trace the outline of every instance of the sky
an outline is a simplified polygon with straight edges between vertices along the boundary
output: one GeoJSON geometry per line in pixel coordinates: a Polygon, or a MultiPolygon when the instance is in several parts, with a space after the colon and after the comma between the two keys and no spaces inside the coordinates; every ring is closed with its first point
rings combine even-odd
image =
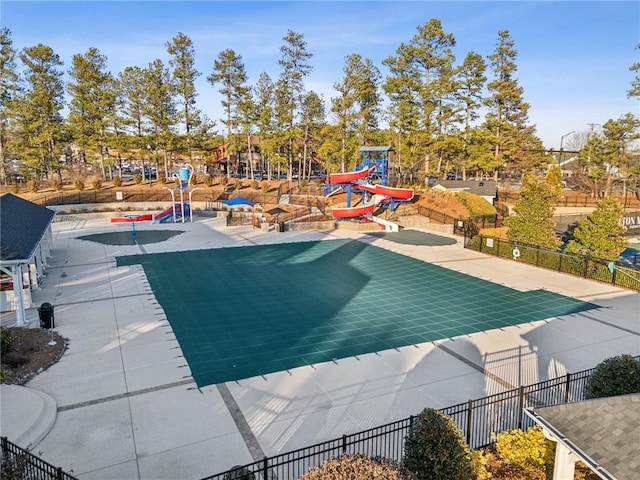
{"type": "Polygon", "coordinates": [[[337,96],[332,86],[341,80],[346,56],[355,53],[371,60],[386,78],[388,71],[381,61],[394,54],[401,43],[409,43],[419,27],[432,19],[440,20],[444,31],[453,35],[457,43],[453,50],[458,65],[471,50],[485,57],[495,50],[499,31],[508,29],[517,53],[517,78],[529,107],[529,119],[546,148],[569,148],[580,134],[630,112],[640,117],[640,100],[626,98],[635,74],[628,68],[640,59],[640,2],[634,1],[434,1],[179,1],[61,1],[1,0],[0,5],[0,26],[9,28],[16,51],[39,44],[50,46],[64,63],[65,72],[69,70],[73,55],[86,53],[93,46],[107,57],[108,70],[115,76],[128,66],[146,67],[155,59],[170,60],[165,46],[180,32],[192,39],[195,52],[195,67],[201,74],[196,82],[198,108],[216,123],[217,132],[223,133],[221,95],[206,79],[212,72],[214,61],[222,50],[231,49],[242,56],[250,85],[254,84],[261,72],[267,72],[274,81],[279,75],[280,48],[289,29],[304,36],[313,70],[305,80],[306,89],[322,96],[328,109],[331,97],[337,96]]]}

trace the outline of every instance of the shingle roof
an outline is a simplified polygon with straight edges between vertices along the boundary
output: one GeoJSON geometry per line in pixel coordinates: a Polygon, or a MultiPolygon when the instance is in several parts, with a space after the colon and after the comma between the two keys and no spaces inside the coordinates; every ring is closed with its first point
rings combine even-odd
{"type": "Polygon", "coordinates": [[[393,151],[393,147],[389,146],[364,146],[366,147],[360,147],[359,152],[386,152],[393,151]]]}
{"type": "Polygon", "coordinates": [[[0,197],[0,262],[26,260],[30,259],[55,215],[54,211],[23,199],[9,193],[0,197]]]}
{"type": "Polygon", "coordinates": [[[530,409],[586,455],[602,468],[618,480],[633,480],[640,479],[640,394],[632,394],[591,400],[580,402],[530,409]]]}
{"type": "Polygon", "coordinates": [[[495,197],[497,194],[497,183],[493,180],[483,180],[479,181],[475,180],[469,180],[465,181],[457,180],[440,180],[436,183],[447,189],[468,189],[469,192],[482,196],[486,196],[495,197]]]}

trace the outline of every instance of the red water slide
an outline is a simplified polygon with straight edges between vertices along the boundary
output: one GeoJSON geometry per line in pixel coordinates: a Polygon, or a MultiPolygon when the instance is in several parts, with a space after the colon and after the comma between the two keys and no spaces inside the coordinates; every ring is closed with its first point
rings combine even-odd
{"type": "Polygon", "coordinates": [[[375,170],[375,166],[370,166],[357,171],[348,172],[340,173],[334,173],[329,175],[329,184],[345,184],[358,181],[369,176],[372,171],[375,170]]]}

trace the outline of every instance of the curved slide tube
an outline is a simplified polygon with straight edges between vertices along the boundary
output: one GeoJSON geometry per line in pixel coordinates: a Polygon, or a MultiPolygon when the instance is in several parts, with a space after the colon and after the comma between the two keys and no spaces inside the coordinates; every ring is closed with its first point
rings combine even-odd
{"type": "Polygon", "coordinates": [[[152,214],[142,214],[137,216],[117,217],[111,218],[111,223],[125,223],[141,221],[150,221],[154,218],[152,214]]]}
{"type": "Polygon", "coordinates": [[[362,205],[351,207],[340,207],[332,209],[332,214],[334,218],[354,218],[372,214],[375,209],[388,198],[384,195],[373,195],[369,202],[362,205]]]}
{"type": "Polygon", "coordinates": [[[373,170],[375,170],[374,166],[366,167],[360,170],[356,171],[340,173],[334,173],[329,175],[329,184],[344,184],[354,182],[368,177],[373,170]]]}

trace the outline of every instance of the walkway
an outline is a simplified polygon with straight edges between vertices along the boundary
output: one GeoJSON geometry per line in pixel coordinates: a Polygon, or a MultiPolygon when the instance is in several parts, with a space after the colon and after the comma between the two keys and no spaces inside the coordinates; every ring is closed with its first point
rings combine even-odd
{"type": "MultiPolygon", "coordinates": [[[[51,397],[57,406],[56,417],[47,434],[32,450],[46,460],[83,479],[197,479],[258,458],[288,451],[403,418],[429,407],[439,408],[591,367],[606,358],[623,353],[640,355],[640,295],[602,284],[544,270],[463,249],[459,238],[453,245],[421,246],[399,243],[361,233],[347,231],[266,233],[250,227],[226,227],[222,219],[209,218],[186,224],[138,225],[139,230],[158,228],[186,231],[165,241],[143,245],[104,245],[76,238],[80,236],[127,228],[99,220],[54,223],[54,249],[48,274],[40,290],[33,293],[36,305],[47,301],[55,305],[56,330],[70,341],[68,350],[57,364],[33,379],[27,386],[51,397]],[[355,239],[524,292],[543,289],[599,305],[597,309],[539,321],[296,368],[198,389],[167,318],[140,265],[116,266],[115,258],[124,255],[320,240],[355,239]]],[[[2,386],[2,427],[22,423],[2,386]]],[[[27,311],[33,327],[38,323],[36,308],[27,311]]],[[[2,314],[2,324],[11,323],[11,314],[2,314]]]]}

